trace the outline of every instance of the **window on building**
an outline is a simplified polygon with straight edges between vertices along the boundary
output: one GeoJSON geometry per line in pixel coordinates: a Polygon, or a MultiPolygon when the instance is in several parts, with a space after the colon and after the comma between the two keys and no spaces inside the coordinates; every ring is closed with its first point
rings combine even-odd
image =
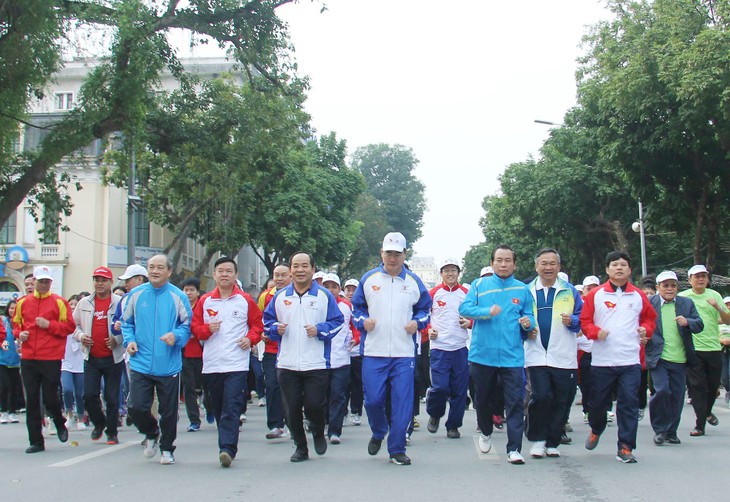
{"type": "Polygon", "coordinates": [[[150,243],[150,224],[147,213],[145,209],[139,209],[135,211],[135,245],[140,246],[149,247],[150,243]]]}
{"type": "Polygon", "coordinates": [[[54,96],[55,110],[72,110],[74,103],[74,97],[73,93],[69,92],[63,92],[59,93],[55,93],[54,96]]]}
{"type": "Polygon", "coordinates": [[[6,222],[4,223],[0,229],[0,244],[16,244],[16,238],[17,216],[16,211],[13,212],[6,222]]]}
{"type": "Polygon", "coordinates": [[[41,232],[41,242],[45,244],[60,244],[59,236],[59,232],[61,224],[60,217],[60,213],[50,210],[44,210],[41,232]]]}

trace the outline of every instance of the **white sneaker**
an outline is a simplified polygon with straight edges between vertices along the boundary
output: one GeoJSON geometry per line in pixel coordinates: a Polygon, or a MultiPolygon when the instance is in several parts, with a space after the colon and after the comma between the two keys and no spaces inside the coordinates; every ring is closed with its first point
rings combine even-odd
{"type": "Polygon", "coordinates": [[[611,411],[607,411],[607,422],[609,423],[614,423],[615,413],[611,411]]]}
{"type": "Polygon", "coordinates": [[[644,419],[645,414],[645,410],[643,409],[639,409],[639,411],[638,420],[641,421],[644,419]]]}
{"type": "Polygon", "coordinates": [[[535,441],[530,450],[530,456],[533,458],[543,458],[546,454],[546,446],[545,448],[546,441],[535,441]]]}
{"type": "Polygon", "coordinates": [[[172,452],[166,451],[162,451],[161,454],[160,464],[164,465],[168,465],[175,464],[175,460],[173,455],[172,452]]]}
{"type": "Polygon", "coordinates": [[[1,412],[3,413],[0,413],[0,424],[5,424],[9,423],[9,414],[5,412],[1,412]]]}
{"type": "Polygon", "coordinates": [[[524,459],[520,453],[521,452],[515,451],[510,451],[507,456],[507,460],[509,463],[517,465],[524,464],[524,459]]]}
{"type": "Polygon", "coordinates": [[[87,428],[86,424],[81,420],[82,421],[77,421],[76,426],[78,431],[79,430],[86,430],[87,428]]]}
{"type": "Polygon", "coordinates": [[[340,436],[336,435],[332,435],[330,438],[330,443],[333,444],[340,444],[341,442],[340,436]]]}
{"type": "Polygon", "coordinates": [[[143,453],[146,458],[151,458],[155,456],[157,451],[158,443],[158,437],[151,439],[147,438],[144,442],[144,451],[143,453]]]}
{"type": "Polygon", "coordinates": [[[19,423],[19,420],[16,414],[11,413],[8,415],[10,423],[19,423]]]}
{"type": "Polygon", "coordinates": [[[557,458],[560,457],[560,454],[557,447],[549,447],[547,448],[546,449],[546,453],[547,457],[553,458],[557,458]]]}
{"type": "Polygon", "coordinates": [[[245,414],[241,414],[239,418],[239,423],[245,423],[247,422],[247,418],[245,414]]]}
{"type": "Polygon", "coordinates": [[[266,406],[266,399],[264,396],[263,398],[259,398],[257,401],[257,405],[258,407],[262,407],[266,406]]]}
{"type": "Polygon", "coordinates": [[[589,414],[588,412],[584,412],[583,415],[583,423],[585,424],[589,424],[589,414]]]}
{"type": "Polygon", "coordinates": [[[410,445],[411,441],[411,435],[407,433],[406,433],[405,437],[406,445],[410,445]]]}
{"type": "Polygon", "coordinates": [[[265,435],[266,439],[285,439],[289,437],[289,434],[287,430],[282,428],[273,428],[265,435]]]}
{"type": "Polygon", "coordinates": [[[362,422],[361,423],[361,418],[360,416],[356,414],[352,414],[351,417],[351,424],[354,426],[360,426],[362,422]]]}
{"type": "Polygon", "coordinates": [[[492,442],[491,435],[485,435],[480,432],[479,443],[479,449],[482,453],[486,454],[491,450],[492,446],[492,442]]]}

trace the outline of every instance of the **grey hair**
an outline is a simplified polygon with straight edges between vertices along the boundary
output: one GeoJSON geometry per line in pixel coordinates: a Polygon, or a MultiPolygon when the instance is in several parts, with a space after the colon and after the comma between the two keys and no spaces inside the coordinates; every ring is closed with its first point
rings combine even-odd
{"type": "Polygon", "coordinates": [[[537,264],[540,257],[545,254],[552,253],[556,255],[558,259],[558,263],[560,264],[561,263],[561,259],[560,255],[556,249],[547,247],[541,249],[536,253],[535,258],[535,264],[537,264]]]}

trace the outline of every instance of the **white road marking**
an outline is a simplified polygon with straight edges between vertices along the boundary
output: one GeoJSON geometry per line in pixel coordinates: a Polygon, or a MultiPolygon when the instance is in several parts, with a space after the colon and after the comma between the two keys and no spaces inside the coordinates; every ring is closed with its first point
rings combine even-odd
{"type": "Polygon", "coordinates": [[[106,448],[100,449],[96,451],[49,465],[48,467],[67,467],[75,465],[85,461],[116,452],[134,445],[140,445],[139,441],[130,441],[116,445],[110,445],[106,448]]]}
{"type": "Polygon", "coordinates": [[[479,448],[479,435],[475,435],[473,438],[474,443],[477,454],[480,460],[485,460],[498,461],[501,457],[496,453],[494,444],[490,452],[486,454],[481,452],[479,448]]]}

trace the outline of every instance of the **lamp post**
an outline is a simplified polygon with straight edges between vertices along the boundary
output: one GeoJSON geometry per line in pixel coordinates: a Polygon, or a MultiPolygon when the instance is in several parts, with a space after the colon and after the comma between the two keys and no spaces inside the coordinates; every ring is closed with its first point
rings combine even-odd
{"type": "Polygon", "coordinates": [[[647,259],[646,250],[645,227],[643,208],[641,200],[639,198],[638,203],[639,220],[632,224],[632,230],[640,235],[641,256],[642,264],[642,276],[647,276],[647,259]]]}

